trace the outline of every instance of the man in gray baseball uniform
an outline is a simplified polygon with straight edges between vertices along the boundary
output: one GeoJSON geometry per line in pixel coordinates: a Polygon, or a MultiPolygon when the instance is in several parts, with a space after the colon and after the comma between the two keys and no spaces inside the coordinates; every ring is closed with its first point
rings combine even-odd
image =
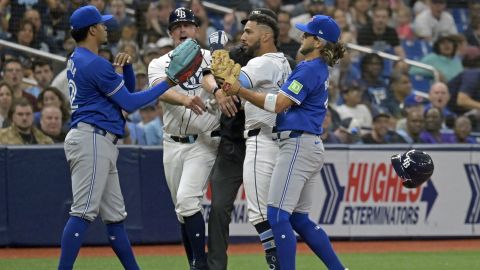
{"type": "Polygon", "coordinates": [[[115,145],[118,139],[125,136],[125,121],[121,110],[131,112],[153,101],[177,83],[172,81],[172,71],[176,73],[174,79],[180,83],[194,70],[198,68],[198,62],[188,67],[179,55],[198,58],[199,54],[199,46],[190,39],[176,50],[174,61],[168,71],[169,77],[150,89],[134,93],[135,82],[131,56],[121,53],[116,56],[114,65],[123,71],[123,76],[116,73],[113,65],[98,55],[100,45],[107,41],[107,28],[104,23],[112,18],[111,14],[102,16],[93,5],[79,7],[70,17],[71,31],[72,37],[76,40],[77,46],[67,62],[67,73],[72,113],[70,130],[64,144],[66,158],[70,166],[72,182],[73,201],[71,206],[70,217],[64,228],[61,243],[61,252],[58,270],[72,270],[75,261],[90,223],[99,215],[106,225],[110,244],[126,270],[140,270],[134,257],[123,222],[127,215],[120,187],[116,163],[119,152],[115,145]]]}
{"type": "MultiPolygon", "coordinates": [[[[187,82],[171,88],[160,99],[163,110],[164,134],[164,153],[163,160],[166,179],[181,227],[183,241],[191,269],[207,269],[205,246],[205,223],[202,213],[202,201],[211,169],[214,163],[220,138],[219,125],[220,113],[214,114],[205,111],[204,101],[212,96],[201,87],[202,70],[210,64],[211,60],[210,51],[202,50],[204,59],[200,68],[187,82]]],[[[187,38],[196,38],[198,31],[197,21],[193,12],[185,8],[178,8],[170,14],[169,23],[169,30],[176,47],[187,38]]],[[[151,61],[148,70],[149,82],[151,86],[155,85],[166,77],[165,71],[170,62],[170,52],[161,57],[151,61]]]]}

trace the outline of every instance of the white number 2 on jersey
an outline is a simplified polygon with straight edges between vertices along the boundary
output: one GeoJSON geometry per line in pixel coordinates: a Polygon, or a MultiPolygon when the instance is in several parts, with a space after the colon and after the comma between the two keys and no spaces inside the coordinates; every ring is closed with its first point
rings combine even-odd
{"type": "Polygon", "coordinates": [[[74,103],[76,97],[77,89],[75,82],[71,79],[68,81],[68,85],[70,97],[70,103],[72,112],[74,112],[78,107],[78,105],[74,103]]]}

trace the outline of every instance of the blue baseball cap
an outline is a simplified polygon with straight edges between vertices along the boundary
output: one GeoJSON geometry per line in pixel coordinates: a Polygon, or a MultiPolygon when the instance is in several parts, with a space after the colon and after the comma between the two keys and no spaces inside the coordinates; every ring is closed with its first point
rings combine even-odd
{"type": "Polygon", "coordinates": [[[102,16],[96,7],[92,5],[88,5],[79,8],[73,12],[70,18],[70,24],[72,29],[79,29],[100,23],[103,23],[113,18],[113,15],[104,15],[102,16]]]}
{"type": "Polygon", "coordinates": [[[403,103],[404,107],[409,108],[407,107],[412,107],[417,105],[424,104],[428,103],[428,100],[425,98],[419,95],[412,93],[405,98],[403,103]]]}
{"type": "Polygon", "coordinates": [[[331,17],[323,15],[316,15],[312,17],[311,21],[306,24],[296,23],[296,28],[302,31],[316,36],[333,43],[337,43],[339,39],[340,35],[340,29],[337,23],[331,17]]]}

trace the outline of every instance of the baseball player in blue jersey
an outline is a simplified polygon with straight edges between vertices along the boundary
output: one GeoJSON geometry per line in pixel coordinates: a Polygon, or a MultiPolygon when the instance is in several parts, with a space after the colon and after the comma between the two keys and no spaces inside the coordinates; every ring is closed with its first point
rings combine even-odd
{"type": "MultiPolygon", "coordinates": [[[[133,111],[153,101],[175,84],[172,80],[183,82],[171,76],[149,90],[133,93],[135,86],[135,77],[131,64],[131,57],[126,54],[119,54],[115,60],[117,66],[122,67],[123,76],[116,73],[113,65],[98,55],[99,46],[107,41],[107,30],[104,23],[113,17],[110,15],[102,16],[94,6],[85,6],[75,10],[70,19],[72,37],[76,40],[77,46],[67,64],[67,73],[72,113],[71,127],[64,144],[66,158],[70,165],[72,182],[73,202],[71,206],[70,217],[64,229],[61,242],[61,254],[58,269],[72,269],[89,224],[99,215],[106,224],[109,242],[125,269],[139,269],[132,250],[123,222],[127,215],[120,187],[116,165],[118,150],[115,146],[117,139],[124,135],[125,120],[120,110],[133,111]]],[[[178,73],[182,73],[182,67],[178,73]]]]}
{"type": "Polygon", "coordinates": [[[334,252],[328,237],[324,230],[308,218],[316,185],[320,184],[320,173],[324,160],[324,148],[320,136],[322,132],[322,123],[326,115],[328,100],[328,87],[329,73],[328,66],[332,66],[343,56],[345,49],[342,44],[338,42],[340,35],[340,30],[337,24],[332,18],[322,15],[315,15],[309,23],[295,25],[298,29],[304,32],[300,51],[305,57],[305,61],[299,63],[282,87],[278,94],[268,94],[250,91],[242,87],[238,83],[230,84],[224,84],[223,89],[229,94],[238,94],[255,105],[268,111],[277,113],[276,125],[280,151],[273,173],[269,191],[267,215],[272,228],[280,262],[280,270],[295,270],[296,238],[293,229],[297,232],[328,268],[336,270],[345,269],[334,252]]]}

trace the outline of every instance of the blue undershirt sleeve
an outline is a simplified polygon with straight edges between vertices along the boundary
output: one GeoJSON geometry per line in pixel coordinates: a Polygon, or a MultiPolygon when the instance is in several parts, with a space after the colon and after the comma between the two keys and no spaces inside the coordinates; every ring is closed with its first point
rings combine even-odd
{"type": "Polygon", "coordinates": [[[130,92],[134,92],[135,90],[136,81],[135,80],[135,75],[133,69],[133,65],[129,64],[124,66],[123,67],[123,74],[125,86],[128,90],[130,92]]]}
{"type": "Polygon", "coordinates": [[[238,79],[242,87],[246,88],[247,89],[251,89],[252,87],[251,81],[248,78],[243,72],[240,72],[240,74],[239,79],[238,79]]]}
{"type": "Polygon", "coordinates": [[[129,113],[134,111],[148,104],[153,101],[168,90],[171,86],[165,81],[158,84],[147,90],[131,93],[128,90],[124,85],[115,94],[110,97],[113,101],[123,109],[129,113]]]}

